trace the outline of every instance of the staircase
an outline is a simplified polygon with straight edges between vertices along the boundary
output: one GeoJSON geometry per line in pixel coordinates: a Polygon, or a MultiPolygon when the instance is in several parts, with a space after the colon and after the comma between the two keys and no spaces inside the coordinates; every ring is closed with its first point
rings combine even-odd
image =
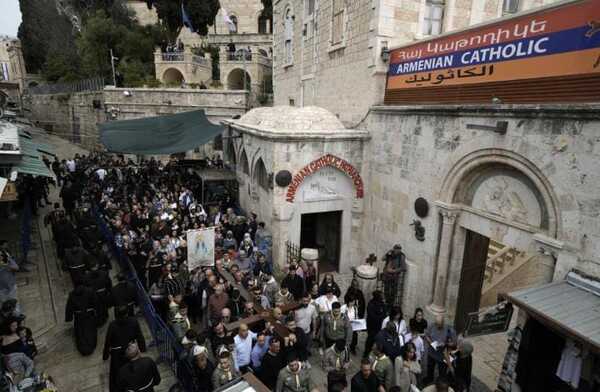
{"type": "Polygon", "coordinates": [[[486,298],[483,302],[490,302],[495,303],[495,298],[487,298],[489,293],[507,278],[532,259],[535,255],[529,255],[514,248],[502,244],[492,240],[490,241],[482,291],[482,299],[486,298]]]}

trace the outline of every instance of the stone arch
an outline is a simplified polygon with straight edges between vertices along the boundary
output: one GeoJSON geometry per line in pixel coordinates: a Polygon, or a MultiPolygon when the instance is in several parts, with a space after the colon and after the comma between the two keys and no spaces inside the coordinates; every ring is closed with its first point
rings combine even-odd
{"type": "Polygon", "coordinates": [[[262,188],[266,191],[268,191],[270,187],[269,184],[268,172],[267,172],[265,164],[262,158],[259,158],[255,164],[253,173],[255,183],[256,183],[262,188]]]}
{"type": "Polygon", "coordinates": [[[163,83],[170,84],[180,84],[185,81],[184,73],[177,68],[172,67],[167,69],[163,72],[162,79],[163,83]]]}
{"type": "Polygon", "coordinates": [[[235,68],[228,74],[227,79],[227,86],[229,90],[251,90],[251,79],[250,74],[246,71],[240,68],[235,68]]]}
{"type": "Polygon", "coordinates": [[[242,170],[242,172],[246,174],[246,175],[250,175],[249,163],[247,155],[245,149],[243,149],[241,154],[240,155],[240,162],[242,170]]]}
{"type": "Polygon", "coordinates": [[[543,213],[541,228],[551,237],[557,238],[560,232],[560,216],[558,199],[546,177],[537,166],[524,157],[512,151],[494,148],[487,148],[474,151],[463,156],[448,170],[441,187],[441,200],[447,203],[463,203],[471,197],[469,190],[474,183],[481,180],[492,171],[501,169],[506,170],[521,178],[523,182],[531,187],[537,198],[543,213]]]}

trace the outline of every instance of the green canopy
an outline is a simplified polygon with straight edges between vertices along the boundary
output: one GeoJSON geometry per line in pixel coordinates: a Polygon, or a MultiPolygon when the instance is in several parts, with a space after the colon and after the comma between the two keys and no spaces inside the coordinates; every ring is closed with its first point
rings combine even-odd
{"type": "Polygon", "coordinates": [[[211,141],[216,136],[223,131],[222,127],[209,122],[203,110],[200,110],[169,115],[129,120],[106,122],[99,125],[101,141],[108,151],[118,153],[126,153],[140,155],[163,154],[171,154],[185,152],[211,141]]]}
{"type": "MultiPolygon", "coordinates": [[[[19,133],[19,142],[22,156],[20,161],[12,166],[11,171],[19,173],[30,174],[36,176],[42,176],[54,178],[54,176],[43,161],[39,151],[41,147],[39,144],[34,141],[31,134],[20,130],[19,133]]],[[[44,148],[49,149],[45,145],[44,148]]]]}

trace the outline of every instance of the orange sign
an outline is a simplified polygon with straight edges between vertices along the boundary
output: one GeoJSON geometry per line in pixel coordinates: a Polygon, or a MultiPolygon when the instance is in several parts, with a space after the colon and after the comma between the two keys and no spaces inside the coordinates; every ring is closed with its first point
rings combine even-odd
{"type": "Polygon", "coordinates": [[[554,8],[431,40],[396,49],[391,52],[386,92],[419,88],[451,86],[516,80],[591,74],[600,74],[600,0],[587,0],[554,8]]]}

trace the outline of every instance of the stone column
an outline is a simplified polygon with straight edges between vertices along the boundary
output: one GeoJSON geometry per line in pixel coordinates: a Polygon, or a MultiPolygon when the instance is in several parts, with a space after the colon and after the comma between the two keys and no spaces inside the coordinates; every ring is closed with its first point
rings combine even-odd
{"type": "Polygon", "coordinates": [[[442,218],[441,236],[437,261],[437,269],[434,290],[433,301],[428,308],[435,315],[446,314],[445,304],[447,283],[451,252],[456,219],[459,214],[458,209],[452,208],[448,208],[451,206],[443,206],[438,204],[439,211],[442,218]]]}

